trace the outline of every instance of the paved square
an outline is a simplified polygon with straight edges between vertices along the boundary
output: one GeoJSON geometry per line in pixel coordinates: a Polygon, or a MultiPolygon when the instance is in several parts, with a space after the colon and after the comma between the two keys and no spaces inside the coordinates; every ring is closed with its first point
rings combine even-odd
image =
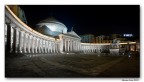
{"type": "Polygon", "coordinates": [[[140,74],[139,57],[138,55],[133,55],[129,58],[128,56],[107,56],[105,55],[99,56],[96,54],[62,54],[58,54],[54,55],[50,54],[49,55],[43,54],[29,54],[28,56],[16,57],[7,57],[5,63],[6,63],[5,68],[6,77],[139,77],[140,74]]]}

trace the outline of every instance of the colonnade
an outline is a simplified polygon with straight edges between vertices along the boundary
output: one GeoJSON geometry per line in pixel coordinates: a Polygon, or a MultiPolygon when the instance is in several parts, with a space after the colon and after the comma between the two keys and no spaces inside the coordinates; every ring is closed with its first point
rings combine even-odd
{"type": "Polygon", "coordinates": [[[64,38],[63,41],[63,52],[79,52],[81,48],[80,41],[81,40],[72,39],[68,38],[64,38]]]}
{"type": "MultiPolygon", "coordinates": [[[[11,53],[63,53],[61,52],[68,53],[73,53],[77,52],[84,53],[102,53],[104,51],[108,51],[110,47],[110,43],[102,44],[104,43],[100,44],[86,43],[81,43],[80,39],[79,37],[75,37],[70,35],[63,34],[59,36],[59,39],[58,39],[51,37],[47,36],[37,32],[29,27],[25,24],[18,18],[7,8],[6,7],[5,24],[5,43],[6,51],[10,52],[11,53]]],[[[124,44],[128,45],[125,43],[124,43],[124,44]]],[[[129,49],[131,48],[129,47],[128,47],[129,49]]],[[[134,42],[133,44],[135,44],[134,42]]]]}
{"type": "Polygon", "coordinates": [[[109,48],[109,44],[103,45],[99,44],[95,44],[85,43],[81,43],[81,52],[84,53],[102,53],[102,52],[107,50],[108,52],[109,48]]]}
{"type": "Polygon", "coordinates": [[[59,47],[60,42],[58,41],[54,38],[43,35],[35,31],[29,27],[21,21],[7,9],[6,8],[5,23],[5,43],[6,47],[5,45],[7,51],[11,53],[58,53],[60,52],[59,47]]]}
{"type": "Polygon", "coordinates": [[[5,24],[5,26],[7,29],[7,36],[6,34],[7,38],[6,37],[7,41],[7,43],[6,41],[8,48],[9,46],[9,51],[12,53],[58,53],[59,51],[59,42],[54,41],[56,40],[51,40],[41,37],[35,36],[37,35],[32,35],[32,34],[23,30],[20,30],[19,27],[14,27],[13,25],[9,24],[5,24]]]}

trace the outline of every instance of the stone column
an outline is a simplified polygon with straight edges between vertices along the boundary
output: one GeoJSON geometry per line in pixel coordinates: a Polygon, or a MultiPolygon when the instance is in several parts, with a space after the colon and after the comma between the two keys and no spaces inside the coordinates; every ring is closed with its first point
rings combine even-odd
{"type": "Polygon", "coordinates": [[[57,53],[57,43],[56,42],[54,43],[55,47],[55,53],[57,53]]]}
{"type": "Polygon", "coordinates": [[[51,43],[51,53],[54,53],[54,48],[53,50],[54,46],[52,40],[51,43]]]}
{"type": "Polygon", "coordinates": [[[48,53],[50,53],[50,44],[48,40],[48,53]]]}
{"type": "Polygon", "coordinates": [[[50,53],[54,53],[52,51],[52,42],[50,40],[50,53]]]}
{"type": "Polygon", "coordinates": [[[59,49],[60,53],[63,53],[64,51],[64,39],[60,39],[59,45],[59,49]]]}
{"type": "Polygon", "coordinates": [[[19,39],[19,32],[17,28],[14,28],[14,29],[13,33],[14,31],[13,39],[13,49],[14,53],[17,53],[18,51],[19,39]]]}
{"type": "Polygon", "coordinates": [[[88,45],[86,45],[86,53],[88,53],[88,45]]]}
{"type": "Polygon", "coordinates": [[[57,43],[53,42],[53,48],[55,54],[56,52],[56,44],[57,43]]]}
{"type": "Polygon", "coordinates": [[[89,45],[87,45],[87,53],[89,53],[89,49],[90,49],[89,45]]]}
{"type": "Polygon", "coordinates": [[[35,53],[36,45],[36,38],[37,37],[33,36],[33,53],[35,53]]]}
{"type": "Polygon", "coordinates": [[[77,52],[79,52],[79,42],[77,40],[77,52]]]}
{"type": "Polygon", "coordinates": [[[86,46],[82,45],[83,49],[84,54],[85,52],[85,47],[86,46]]]}
{"type": "Polygon", "coordinates": [[[39,40],[41,41],[41,45],[40,43],[41,49],[41,53],[43,53],[43,39],[39,40]]]}
{"type": "Polygon", "coordinates": [[[40,37],[39,42],[39,48],[41,54],[42,52],[42,39],[40,37]]]}
{"type": "Polygon", "coordinates": [[[70,39],[70,52],[72,52],[72,43],[70,39]]]}
{"type": "Polygon", "coordinates": [[[81,53],[81,43],[79,41],[79,50],[81,53]]]}
{"type": "Polygon", "coordinates": [[[6,43],[5,44],[6,45],[6,48],[5,48],[5,53],[8,53],[10,51],[10,44],[11,44],[11,41],[10,41],[11,37],[10,37],[11,36],[11,27],[10,24],[7,24],[5,25],[6,31],[5,33],[6,33],[6,43]],[[8,52],[7,51],[8,51],[8,52]]]}
{"type": "Polygon", "coordinates": [[[48,41],[48,51],[50,54],[51,50],[50,41],[48,41]]]}
{"type": "Polygon", "coordinates": [[[79,52],[79,42],[77,40],[77,52],[79,52]]]}
{"type": "Polygon", "coordinates": [[[75,39],[74,44],[74,49],[76,53],[77,50],[77,41],[75,39]]]}
{"type": "Polygon", "coordinates": [[[77,49],[76,41],[74,39],[73,44],[73,49],[75,53],[77,49]]]}
{"type": "Polygon", "coordinates": [[[45,53],[47,53],[47,41],[45,39],[45,53]]]}
{"type": "Polygon", "coordinates": [[[65,42],[64,41],[65,44],[65,53],[67,51],[66,46],[66,39],[64,40],[65,42]]]}
{"type": "Polygon", "coordinates": [[[39,38],[37,38],[37,53],[41,53],[39,51],[39,38]]]}
{"type": "Polygon", "coordinates": [[[15,40],[16,38],[15,43],[15,53],[16,53],[20,52],[18,51],[19,49],[19,31],[16,27],[15,32],[16,30],[16,34],[15,38],[16,36],[15,40]]]}
{"type": "Polygon", "coordinates": [[[69,53],[69,39],[67,42],[67,50],[69,53]]]}
{"type": "Polygon", "coordinates": [[[57,42],[55,42],[55,53],[57,53],[57,42]]]}
{"type": "Polygon", "coordinates": [[[35,53],[39,53],[37,51],[38,44],[38,40],[36,36],[35,39],[35,53]]]}
{"type": "Polygon", "coordinates": [[[72,39],[72,53],[74,50],[74,41],[72,39]]]}
{"type": "Polygon", "coordinates": [[[51,53],[51,44],[50,40],[48,45],[49,53],[51,53]]]}
{"type": "Polygon", "coordinates": [[[47,53],[49,53],[49,41],[47,41],[47,53]]]}
{"type": "Polygon", "coordinates": [[[96,53],[96,46],[94,46],[94,53],[96,53]]]}
{"type": "Polygon", "coordinates": [[[52,53],[54,53],[54,46],[52,41],[51,44],[52,53]]]}
{"type": "Polygon", "coordinates": [[[5,47],[5,51],[7,47],[6,48],[7,42],[7,24],[5,24],[4,27],[4,35],[5,47]]]}
{"type": "Polygon", "coordinates": [[[76,41],[76,50],[78,53],[78,48],[79,46],[78,41],[76,41]]]}
{"type": "Polygon", "coordinates": [[[77,43],[75,39],[73,42],[73,48],[76,53],[77,50],[77,43]]]}
{"type": "Polygon", "coordinates": [[[88,52],[87,47],[87,45],[85,45],[85,52],[87,53],[88,52]]]}
{"type": "Polygon", "coordinates": [[[53,53],[55,53],[55,43],[53,41],[52,44],[53,53]]]}
{"type": "Polygon", "coordinates": [[[84,44],[85,48],[85,53],[87,53],[87,46],[85,45],[84,44]]]}
{"type": "Polygon", "coordinates": [[[33,48],[34,44],[34,38],[31,34],[31,41],[30,39],[31,43],[30,45],[31,49],[31,53],[34,53],[34,46],[33,48]]]}
{"type": "Polygon", "coordinates": [[[27,39],[27,35],[24,31],[24,41],[23,42],[24,46],[23,51],[24,49],[24,53],[26,53],[26,47],[27,39]]]}
{"type": "Polygon", "coordinates": [[[43,49],[44,53],[46,53],[45,48],[46,47],[45,40],[43,40],[43,49]]]}
{"type": "Polygon", "coordinates": [[[27,32],[26,41],[27,39],[26,44],[26,52],[29,53],[28,51],[30,50],[28,50],[29,46],[29,34],[27,32]]]}
{"type": "Polygon", "coordinates": [[[46,53],[48,53],[48,41],[46,39],[46,53]]]}
{"type": "Polygon", "coordinates": [[[93,46],[91,45],[90,44],[91,50],[90,50],[92,54],[93,52],[93,46]]]}
{"type": "Polygon", "coordinates": [[[56,47],[57,53],[60,53],[59,47],[59,43],[58,41],[56,47]]]}
{"type": "Polygon", "coordinates": [[[23,31],[20,31],[19,40],[19,52],[22,53],[23,43],[23,31]]]}
{"type": "Polygon", "coordinates": [[[45,53],[47,53],[47,41],[45,40],[44,39],[45,43],[45,53]]]}
{"type": "Polygon", "coordinates": [[[59,54],[60,52],[60,42],[57,42],[57,50],[59,54]]]}
{"type": "Polygon", "coordinates": [[[50,45],[51,53],[53,53],[53,45],[51,40],[50,45]]]}
{"type": "Polygon", "coordinates": [[[39,37],[39,53],[42,53],[41,48],[41,39],[39,37]]]}
{"type": "Polygon", "coordinates": [[[94,48],[92,44],[92,53],[94,53],[94,48]]]}
{"type": "Polygon", "coordinates": [[[42,53],[44,53],[44,46],[43,39],[41,39],[41,45],[42,53]]]}
{"type": "Polygon", "coordinates": [[[32,40],[32,36],[30,34],[28,38],[29,38],[28,45],[27,43],[28,47],[28,53],[31,53],[31,48],[32,40]]]}
{"type": "Polygon", "coordinates": [[[89,51],[87,52],[91,53],[91,46],[89,45],[88,49],[89,51]]]}
{"type": "Polygon", "coordinates": [[[10,52],[12,53],[13,52],[14,42],[14,30],[12,26],[10,26],[10,52]]]}
{"type": "Polygon", "coordinates": [[[84,52],[86,53],[87,52],[86,47],[86,45],[84,45],[84,52]]]}

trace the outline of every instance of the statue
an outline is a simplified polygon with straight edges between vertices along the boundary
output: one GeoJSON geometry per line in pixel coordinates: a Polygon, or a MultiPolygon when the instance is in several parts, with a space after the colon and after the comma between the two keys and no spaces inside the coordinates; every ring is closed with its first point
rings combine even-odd
{"type": "Polygon", "coordinates": [[[110,54],[115,55],[119,55],[119,50],[120,40],[114,39],[111,45],[110,52],[110,54]]]}
{"type": "Polygon", "coordinates": [[[120,43],[119,45],[120,41],[121,40],[114,39],[111,45],[112,45],[112,48],[119,48],[119,47],[120,43]]]}

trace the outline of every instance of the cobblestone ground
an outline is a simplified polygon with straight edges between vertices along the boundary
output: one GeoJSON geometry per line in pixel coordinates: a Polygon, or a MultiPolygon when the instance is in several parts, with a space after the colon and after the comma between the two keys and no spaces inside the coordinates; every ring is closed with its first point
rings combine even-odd
{"type": "Polygon", "coordinates": [[[8,77],[139,77],[139,56],[134,55],[129,58],[128,56],[107,56],[105,55],[99,56],[96,54],[55,54],[29,54],[25,55],[24,53],[24,56],[18,56],[6,57],[5,62],[5,76],[8,77]]]}

